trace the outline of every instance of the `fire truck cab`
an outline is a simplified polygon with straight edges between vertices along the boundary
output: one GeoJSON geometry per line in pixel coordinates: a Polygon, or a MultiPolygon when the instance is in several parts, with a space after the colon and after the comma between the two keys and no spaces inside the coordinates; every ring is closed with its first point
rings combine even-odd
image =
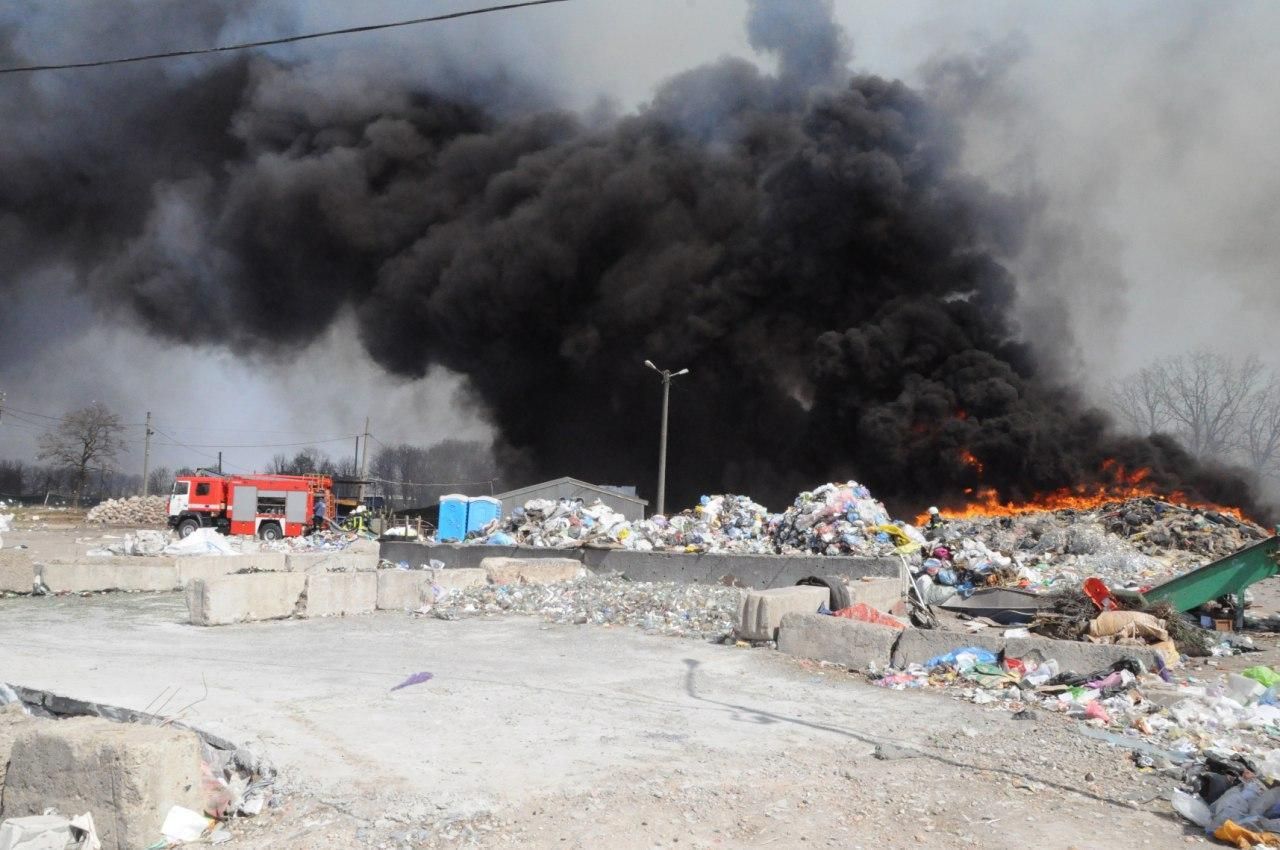
{"type": "Polygon", "coordinates": [[[305,534],[313,516],[316,500],[323,500],[327,506],[326,515],[333,518],[333,487],[331,477],[318,475],[263,475],[228,476],[212,474],[176,477],[168,505],[168,525],[184,538],[201,527],[211,527],[224,534],[253,535],[268,541],[305,534]]]}

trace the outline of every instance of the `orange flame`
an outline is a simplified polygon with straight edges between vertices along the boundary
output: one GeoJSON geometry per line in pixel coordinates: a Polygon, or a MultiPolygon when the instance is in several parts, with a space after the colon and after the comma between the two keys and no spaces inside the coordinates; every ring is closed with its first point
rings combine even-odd
{"type": "MultiPolygon", "coordinates": [[[[1066,510],[1091,511],[1111,503],[1146,497],[1155,497],[1168,502],[1195,508],[1214,510],[1244,521],[1248,520],[1239,509],[1207,503],[1188,501],[1184,493],[1177,491],[1162,493],[1148,483],[1151,473],[1149,469],[1138,469],[1131,472],[1114,460],[1106,460],[1101,469],[1110,477],[1111,482],[1071,487],[1036,495],[1028,501],[1017,503],[1001,499],[999,492],[993,488],[964,491],[973,496],[973,500],[961,508],[944,508],[939,511],[944,519],[969,519],[1066,510]]],[[[982,464],[966,451],[960,456],[967,463],[982,472],[982,464]]],[[[923,525],[929,520],[928,513],[917,516],[917,524],[923,525]]]]}
{"type": "Polygon", "coordinates": [[[960,453],[960,458],[963,463],[975,469],[980,477],[985,471],[985,466],[982,462],[966,449],[962,449],[960,453]]]}

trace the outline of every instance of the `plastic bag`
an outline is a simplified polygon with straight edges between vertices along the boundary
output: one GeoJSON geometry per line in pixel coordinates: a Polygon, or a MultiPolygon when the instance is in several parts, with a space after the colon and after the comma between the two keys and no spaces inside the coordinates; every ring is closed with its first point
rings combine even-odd
{"type": "Polygon", "coordinates": [[[1280,674],[1271,668],[1264,666],[1255,666],[1241,671],[1240,675],[1255,680],[1261,684],[1266,688],[1271,688],[1280,683],[1280,674]]]}
{"type": "Polygon", "coordinates": [[[864,603],[857,604],[834,612],[834,616],[851,619],[901,630],[905,628],[905,624],[890,616],[864,603]]]}
{"type": "Polygon", "coordinates": [[[1171,792],[1171,802],[1174,809],[1187,820],[1201,828],[1209,828],[1212,818],[1210,806],[1200,797],[1176,789],[1171,792]]]}
{"type": "Polygon", "coordinates": [[[995,664],[997,659],[995,653],[981,647],[964,647],[943,655],[937,656],[925,662],[924,667],[928,669],[939,666],[946,665],[962,670],[970,668],[978,663],[995,664]]]}

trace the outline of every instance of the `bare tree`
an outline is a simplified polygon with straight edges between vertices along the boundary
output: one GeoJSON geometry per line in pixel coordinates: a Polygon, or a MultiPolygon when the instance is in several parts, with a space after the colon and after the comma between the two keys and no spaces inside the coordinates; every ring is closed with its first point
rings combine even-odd
{"type": "Polygon", "coordinates": [[[1269,382],[1250,397],[1244,408],[1239,431],[1239,448],[1242,455],[1260,475],[1280,478],[1280,376],[1273,376],[1269,382]]]}
{"type": "Polygon", "coordinates": [[[1239,363],[1215,352],[1199,351],[1184,355],[1166,358],[1155,365],[1165,407],[1175,434],[1191,454],[1201,459],[1226,457],[1238,442],[1238,428],[1249,401],[1265,379],[1261,360],[1251,355],[1239,363]]]}
{"type": "Polygon", "coordinates": [[[1155,366],[1149,366],[1113,383],[1108,394],[1111,406],[1130,430],[1143,436],[1167,431],[1170,419],[1163,375],[1155,366]]]}
{"type": "Polygon", "coordinates": [[[150,470],[148,477],[148,492],[154,495],[162,495],[171,491],[173,483],[174,473],[167,467],[161,466],[150,470]]]}
{"type": "Polygon", "coordinates": [[[121,436],[123,427],[118,416],[97,401],[87,407],[68,413],[56,428],[40,437],[38,459],[51,461],[54,465],[70,470],[73,476],[73,504],[79,506],[89,471],[108,469],[124,446],[121,436]]]}

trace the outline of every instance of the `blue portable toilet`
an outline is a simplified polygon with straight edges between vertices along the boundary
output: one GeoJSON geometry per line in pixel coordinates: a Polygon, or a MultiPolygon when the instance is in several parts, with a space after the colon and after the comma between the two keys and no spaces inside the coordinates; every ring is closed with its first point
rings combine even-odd
{"type": "Polygon", "coordinates": [[[468,499],[468,510],[466,528],[468,533],[482,529],[489,523],[500,517],[502,504],[499,500],[491,496],[481,496],[468,499]]]}
{"type": "Polygon", "coordinates": [[[465,538],[467,531],[468,501],[467,496],[460,494],[450,494],[439,497],[439,514],[437,540],[441,542],[459,541],[465,538]]]}

